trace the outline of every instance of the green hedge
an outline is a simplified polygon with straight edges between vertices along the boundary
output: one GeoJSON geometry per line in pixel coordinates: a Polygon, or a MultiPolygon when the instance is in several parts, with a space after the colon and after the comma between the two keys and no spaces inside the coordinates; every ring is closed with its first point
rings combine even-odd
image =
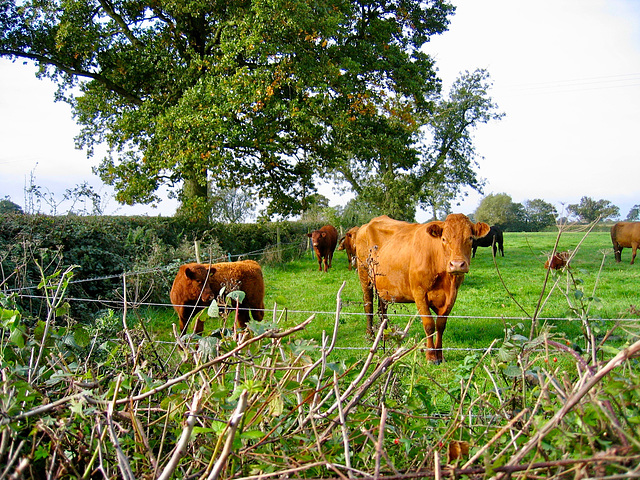
{"type": "MultiPolygon", "coordinates": [[[[291,258],[307,247],[306,233],[320,226],[301,222],[256,223],[250,224],[195,223],[179,217],[153,217],[10,215],[0,215],[0,259],[2,270],[1,286],[4,291],[18,289],[23,294],[25,288],[37,285],[42,277],[34,258],[47,275],[71,265],[78,265],[67,296],[85,299],[117,300],[122,293],[122,273],[156,271],[155,276],[136,280],[135,290],[145,290],[148,299],[166,301],[173,277],[179,264],[195,260],[194,240],[201,241],[201,261],[235,260],[241,256],[264,262],[291,258]],[[282,250],[280,254],[274,253],[279,233],[282,250]]],[[[84,302],[74,308],[74,313],[83,317],[100,308],[104,308],[105,304],[84,302]]],[[[36,316],[44,310],[39,299],[26,297],[24,306],[36,316]]]]}

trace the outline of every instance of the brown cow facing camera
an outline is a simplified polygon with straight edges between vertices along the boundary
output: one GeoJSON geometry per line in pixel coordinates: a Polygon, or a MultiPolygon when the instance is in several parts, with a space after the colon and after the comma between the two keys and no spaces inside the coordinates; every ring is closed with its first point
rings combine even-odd
{"type": "Polygon", "coordinates": [[[464,214],[449,214],[445,221],[435,221],[424,224],[417,224],[394,220],[386,216],[376,217],[359,229],[356,239],[356,250],[358,262],[358,272],[363,292],[364,307],[367,318],[367,332],[372,334],[373,308],[373,291],[377,292],[379,300],[379,313],[386,314],[387,302],[415,303],[422,321],[427,338],[426,360],[438,363],[443,362],[442,342],[448,316],[454,306],[459,288],[469,270],[473,239],[485,236],[490,230],[486,223],[472,223],[464,214]],[[432,316],[431,311],[438,317],[432,316]]]}
{"type": "MultiPolygon", "coordinates": [[[[181,266],[174,280],[170,295],[171,301],[179,317],[180,330],[183,335],[189,320],[199,312],[216,301],[222,286],[225,294],[239,289],[245,293],[245,298],[240,304],[236,321],[240,327],[244,328],[249,320],[249,311],[254,320],[261,321],[264,316],[264,303],[265,287],[261,268],[259,264],[251,259],[242,261],[208,264],[190,263],[181,266]]],[[[197,334],[202,332],[204,324],[199,318],[194,330],[197,334]]]]}
{"type": "Polygon", "coordinates": [[[356,265],[356,247],[355,243],[356,235],[360,227],[356,226],[351,228],[339,242],[338,251],[345,250],[347,255],[348,261],[348,270],[352,270],[352,267],[356,265]]]}
{"type": "Polygon", "coordinates": [[[335,227],[331,225],[325,225],[319,229],[307,234],[307,237],[311,238],[314,251],[317,257],[319,265],[319,271],[323,271],[323,260],[324,262],[324,270],[326,273],[331,266],[333,254],[336,248],[338,237],[338,233],[335,227]]]}
{"type": "Polygon", "coordinates": [[[634,264],[638,247],[640,247],[640,222],[619,222],[611,227],[611,236],[616,262],[621,262],[621,255],[623,248],[632,248],[632,253],[630,264],[634,264]]]}

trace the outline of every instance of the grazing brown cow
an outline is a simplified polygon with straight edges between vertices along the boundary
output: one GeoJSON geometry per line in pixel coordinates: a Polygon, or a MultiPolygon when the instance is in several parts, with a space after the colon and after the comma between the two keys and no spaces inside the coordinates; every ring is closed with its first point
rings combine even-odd
{"type": "Polygon", "coordinates": [[[311,238],[313,247],[319,263],[319,271],[323,270],[322,264],[324,260],[324,271],[326,272],[331,266],[333,254],[336,248],[338,237],[338,231],[331,225],[327,225],[306,235],[311,238]]]}
{"type": "Polygon", "coordinates": [[[356,258],[356,248],[355,243],[356,235],[360,227],[356,226],[351,228],[340,241],[338,248],[338,250],[345,250],[347,254],[348,260],[348,270],[352,270],[352,267],[355,266],[356,258]]]}
{"type": "Polygon", "coordinates": [[[559,270],[563,268],[568,265],[568,263],[570,256],[570,252],[566,251],[558,252],[546,260],[544,268],[547,269],[559,270]]]}
{"type": "Polygon", "coordinates": [[[493,251],[493,257],[497,256],[498,248],[501,253],[502,257],[504,257],[503,239],[503,233],[498,226],[491,226],[489,232],[486,236],[473,240],[472,251],[472,258],[475,258],[477,247],[492,247],[493,251]]]}
{"type": "Polygon", "coordinates": [[[621,253],[624,248],[632,248],[631,264],[634,264],[635,259],[638,247],[640,246],[640,222],[617,222],[611,229],[611,236],[616,262],[621,262],[621,253]]]}
{"type": "MultiPolygon", "coordinates": [[[[237,321],[240,327],[244,328],[249,320],[249,309],[254,320],[261,321],[264,315],[264,300],[265,290],[262,272],[259,264],[251,259],[242,261],[208,264],[189,263],[181,266],[175,279],[170,294],[170,299],[179,317],[181,331],[183,335],[189,320],[196,314],[216,301],[222,287],[225,295],[234,290],[242,290],[246,296],[239,306],[237,321]]],[[[195,333],[201,333],[203,329],[203,323],[199,318],[194,329],[195,333]]]]}
{"type": "Polygon", "coordinates": [[[415,303],[419,312],[427,338],[427,360],[439,363],[443,360],[442,349],[442,339],[448,316],[455,303],[458,290],[469,268],[473,238],[481,237],[489,233],[489,225],[482,223],[473,224],[464,214],[451,214],[443,221],[436,221],[425,224],[416,224],[393,220],[387,216],[377,217],[361,227],[356,238],[356,249],[358,261],[358,271],[363,291],[364,306],[367,317],[367,332],[372,334],[373,304],[373,287],[379,296],[379,309],[385,314],[387,302],[415,303]],[[437,315],[435,322],[430,310],[437,315]]]}

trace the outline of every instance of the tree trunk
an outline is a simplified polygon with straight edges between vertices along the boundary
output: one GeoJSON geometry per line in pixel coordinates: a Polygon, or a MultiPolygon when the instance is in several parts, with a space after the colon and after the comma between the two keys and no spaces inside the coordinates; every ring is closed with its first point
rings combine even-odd
{"type": "Polygon", "coordinates": [[[211,209],[208,184],[207,172],[204,168],[203,171],[192,175],[188,177],[185,175],[181,196],[181,204],[177,213],[180,215],[185,215],[196,221],[203,220],[210,220],[211,209]]]}

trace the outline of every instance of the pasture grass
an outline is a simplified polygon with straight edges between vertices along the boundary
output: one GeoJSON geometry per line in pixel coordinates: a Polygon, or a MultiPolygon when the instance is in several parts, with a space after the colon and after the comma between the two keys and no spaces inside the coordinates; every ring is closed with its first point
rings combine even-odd
{"type": "MultiPolygon", "coordinates": [[[[445,332],[443,344],[445,351],[445,361],[455,364],[474,352],[481,352],[505,336],[505,329],[516,326],[521,334],[528,336],[532,318],[539,304],[538,325],[547,325],[553,333],[579,344],[582,333],[580,315],[585,315],[601,325],[603,331],[615,325],[614,319],[638,318],[640,274],[640,265],[629,265],[630,257],[628,251],[621,264],[615,262],[608,233],[569,231],[559,237],[558,251],[576,251],[569,272],[550,272],[542,295],[546,274],[544,263],[556,243],[558,233],[548,232],[524,233],[505,233],[505,256],[492,259],[491,248],[479,248],[459,293],[445,332]]],[[[265,314],[265,321],[276,320],[285,328],[299,323],[314,315],[314,320],[299,337],[322,343],[323,333],[331,337],[334,325],[338,290],[345,283],[341,296],[342,306],[336,345],[338,358],[364,357],[372,342],[365,334],[366,321],[363,313],[362,296],[357,271],[348,271],[346,253],[336,251],[331,269],[327,273],[318,271],[316,258],[309,252],[302,257],[282,264],[263,266],[266,288],[265,306],[272,311],[265,314]]],[[[402,330],[410,324],[404,344],[409,346],[423,342],[425,335],[414,304],[391,304],[388,309],[391,328],[402,330]]],[[[161,311],[153,310],[148,328],[161,338],[171,340],[171,324],[178,319],[170,308],[161,311]]],[[[205,335],[221,326],[211,318],[205,324],[205,335]]],[[[397,339],[392,336],[387,340],[392,346],[397,339]]]]}

